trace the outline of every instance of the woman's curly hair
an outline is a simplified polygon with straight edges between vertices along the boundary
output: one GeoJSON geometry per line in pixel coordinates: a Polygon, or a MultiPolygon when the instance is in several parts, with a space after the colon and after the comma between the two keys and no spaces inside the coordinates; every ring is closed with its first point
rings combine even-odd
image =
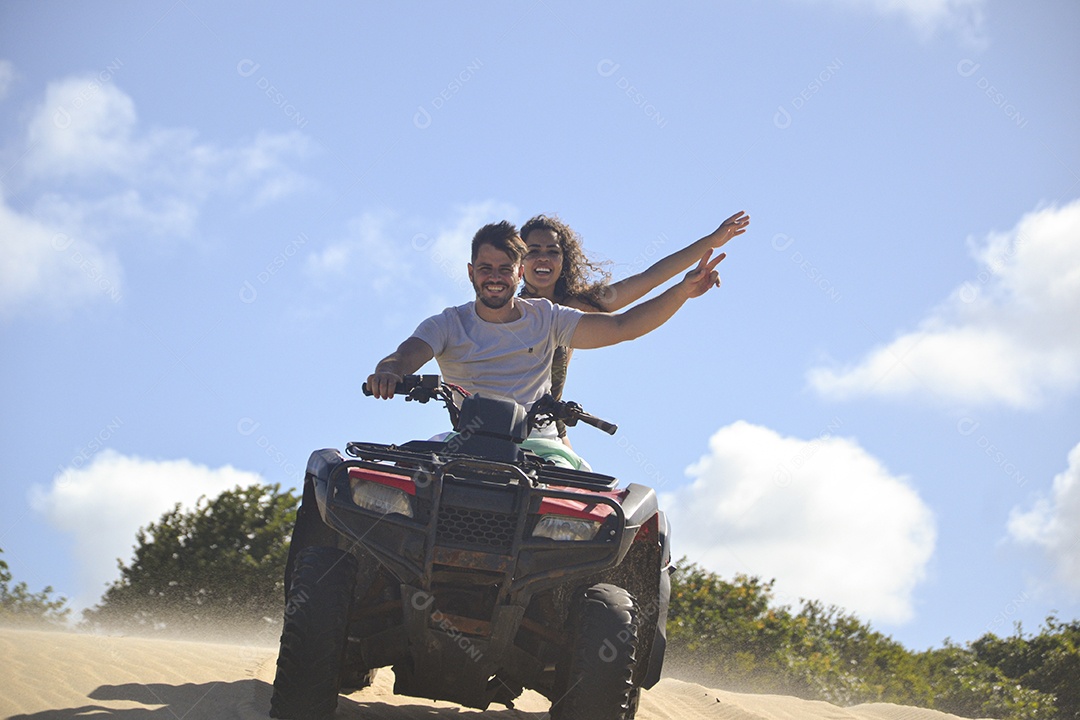
{"type": "MultiPolygon", "coordinates": [[[[582,245],[581,236],[557,216],[540,214],[530,219],[522,226],[520,234],[524,240],[532,230],[545,229],[552,231],[558,239],[563,254],[562,269],[554,288],[555,301],[561,303],[569,299],[578,299],[599,310],[605,309],[602,302],[608,291],[611,274],[605,268],[609,261],[593,261],[586,255],[582,245]]],[[[527,297],[532,294],[526,282],[520,294],[527,297]]]]}

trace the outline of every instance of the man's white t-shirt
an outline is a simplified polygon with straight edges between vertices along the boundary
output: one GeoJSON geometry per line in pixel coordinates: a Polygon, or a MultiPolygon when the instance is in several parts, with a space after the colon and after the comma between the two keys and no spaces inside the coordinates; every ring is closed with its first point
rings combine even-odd
{"type": "Polygon", "coordinates": [[[461,386],[471,393],[484,392],[511,398],[528,408],[551,389],[551,365],[556,346],[569,346],[583,311],[555,304],[544,298],[514,298],[522,313],[521,319],[506,323],[493,323],[483,320],[477,315],[474,302],[448,308],[441,313],[424,320],[412,335],[430,345],[444,380],[461,386]]]}

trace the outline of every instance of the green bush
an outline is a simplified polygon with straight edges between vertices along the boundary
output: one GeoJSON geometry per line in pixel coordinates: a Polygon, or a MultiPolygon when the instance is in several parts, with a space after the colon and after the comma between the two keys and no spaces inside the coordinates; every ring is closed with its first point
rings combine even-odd
{"type": "MultiPolygon", "coordinates": [[[[1063,623],[1051,616],[1037,635],[1025,635],[1020,629],[1005,639],[990,633],[961,647],[946,640],[942,648],[914,653],[851,614],[813,600],[801,600],[797,610],[775,603],[774,582],[738,574],[731,582],[683,559],[672,581],[666,668],[673,674],[717,688],[748,692],[784,694],[842,705],[883,702],[931,708],[961,716],[1013,720],[1080,720],[1080,622],[1063,623]]],[[[201,498],[194,509],[185,512],[179,505],[139,532],[131,564],[120,563],[121,577],[109,587],[98,606],[86,612],[84,623],[93,627],[120,625],[145,631],[181,632],[229,627],[238,633],[275,628],[282,610],[282,577],[299,498],[277,487],[256,485],[227,491],[213,500],[201,498]]],[[[9,590],[10,573],[0,559],[0,612],[59,622],[67,616],[63,600],[50,599],[51,587],[32,595],[23,582],[9,590]]]]}
{"type": "Polygon", "coordinates": [[[786,694],[843,705],[884,702],[927,707],[967,717],[991,717],[1006,720],[1080,720],[1080,622],[1062,623],[1052,616],[1038,635],[1026,637],[1018,630],[1016,635],[1002,640],[991,633],[963,647],[946,642],[945,647],[915,654],[854,616],[812,600],[802,600],[798,611],[774,604],[773,583],[738,574],[731,583],[683,559],[673,579],[668,628],[669,653],[675,673],[719,688],[749,692],[786,694]]]}
{"type": "Polygon", "coordinates": [[[27,583],[21,582],[12,585],[12,577],[7,562],[0,558],[0,623],[7,625],[61,627],[65,625],[70,611],[66,606],[66,598],[52,598],[53,589],[50,585],[37,593],[30,592],[27,583]]]}
{"type": "Polygon", "coordinates": [[[157,521],[138,531],[134,556],[129,565],[119,562],[121,577],[109,586],[98,606],[84,612],[84,623],[92,628],[120,628],[142,632],[182,632],[226,627],[238,632],[279,622],[283,605],[283,576],[291,533],[300,499],[290,491],[282,493],[279,485],[253,485],[224,492],[212,500],[201,497],[194,508],[186,511],[178,504],[157,521]]]}

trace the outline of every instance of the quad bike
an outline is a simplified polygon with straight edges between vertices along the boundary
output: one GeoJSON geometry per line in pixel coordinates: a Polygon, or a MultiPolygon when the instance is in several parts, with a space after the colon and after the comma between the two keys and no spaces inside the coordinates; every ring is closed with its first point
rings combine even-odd
{"type": "Polygon", "coordinates": [[[286,607],[271,706],[272,717],[302,720],[326,718],[334,713],[340,695],[370,685],[376,668],[393,667],[396,694],[450,701],[481,710],[496,702],[510,707],[525,687],[550,698],[552,720],[633,720],[640,692],[658,682],[664,655],[671,568],[668,523],[652,489],[633,483],[619,490],[615,477],[558,466],[521,446],[531,429],[562,419],[568,426],[582,421],[614,434],[616,427],[584,412],[578,404],[543,398],[529,412],[511,400],[466,392],[435,375],[407,376],[395,391],[423,404],[434,398],[445,403],[457,433],[442,441],[416,440],[399,445],[353,442],[346,446],[347,458],[333,448],[314,452],[310,458],[286,571],[286,607]]]}

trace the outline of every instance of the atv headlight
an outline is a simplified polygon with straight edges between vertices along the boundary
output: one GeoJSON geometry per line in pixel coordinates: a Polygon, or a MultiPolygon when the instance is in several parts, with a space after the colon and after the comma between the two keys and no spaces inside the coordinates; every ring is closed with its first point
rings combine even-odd
{"type": "Polygon", "coordinates": [[[412,518],[413,510],[407,493],[399,489],[378,483],[356,478],[350,478],[352,501],[358,506],[365,509],[384,514],[396,513],[412,518]]]}
{"type": "Polygon", "coordinates": [[[532,533],[533,537],[541,537],[559,541],[587,541],[593,539],[601,526],[600,522],[555,515],[546,515],[539,522],[532,533]]]}

